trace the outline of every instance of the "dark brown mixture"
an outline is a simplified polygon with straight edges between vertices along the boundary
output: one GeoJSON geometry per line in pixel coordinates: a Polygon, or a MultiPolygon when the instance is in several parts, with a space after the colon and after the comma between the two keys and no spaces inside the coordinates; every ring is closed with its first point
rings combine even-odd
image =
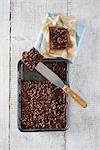
{"type": "Polygon", "coordinates": [[[64,28],[51,27],[49,28],[50,38],[50,43],[49,41],[50,46],[50,50],[52,50],[59,49],[57,50],[63,49],[67,49],[72,47],[72,43],[69,36],[69,31],[68,30],[64,28]]]}
{"type": "Polygon", "coordinates": [[[27,129],[44,128],[65,128],[66,126],[66,106],[67,108],[65,97],[64,91],[63,93],[62,90],[57,87],[49,82],[50,81],[43,81],[39,82],[35,81],[22,81],[21,86],[22,103],[21,104],[22,109],[21,114],[22,122],[21,120],[21,125],[23,129],[27,129]]]}
{"type": "MultiPolygon", "coordinates": [[[[21,128],[24,129],[32,129],[57,128],[65,128],[66,126],[66,112],[67,106],[66,102],[65,93],[60,89],[51,83],[47,80],[43,80],[45,81],[21,81],[21,122],[21,128]]],[[[51,69],[57,74],[58,74],[60,78],[64,81],[66,80],[66,63],[62,62],[53,62],[45,64],[51,69]]]]}
{"type": "Polygon", "coordinates": [[[43,58],[43,56],[34,48],[33,48],[28,52],[24,52],[23,55],[22,62],[32,71],[36,66],[43,58]]]}

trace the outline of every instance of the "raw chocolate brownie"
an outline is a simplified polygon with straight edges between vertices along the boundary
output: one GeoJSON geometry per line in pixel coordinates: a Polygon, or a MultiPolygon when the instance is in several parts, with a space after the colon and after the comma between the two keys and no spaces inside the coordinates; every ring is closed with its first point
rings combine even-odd
{"type": "Polygon", "coordinates": [[[21,125],[23,129],[27,129],[44,128],[65,128],[66,126],[66,106],[67,108],[65,97],[65,95],[63,91],[54,85],[50,83],[51,82],[44,80],[46,81],[39,81],[41,82],[33,81],[22,81],[21,84],[22,101],[21,106],[22,110],[21,111],[21,116],[22,120],[21,121],[21,125]]]}
{"type": "Polygon", "coordinates": [[[71,47],[72,47],[72,42],[71,42],[68,29],[55,27],[50,27],[49,30],[49,46],[50,50],[56,50],[54,49],[58,50],[67,49],[71,47]]]}
{"type": "Polygon", "coordinates": [[[24,64],[32,71],[36,66],[43,58],[43,56],[34,48],[33,48],[28,52],[24,52],[23,54],[23,58],[21,59],[24,64]]]}

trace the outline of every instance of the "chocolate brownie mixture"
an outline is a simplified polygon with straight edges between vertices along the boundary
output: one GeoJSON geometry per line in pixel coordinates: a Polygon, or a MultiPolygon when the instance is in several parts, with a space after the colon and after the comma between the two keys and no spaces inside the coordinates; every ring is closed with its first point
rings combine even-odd
{"type": "Polygon", "coordinates": [[[22,81],[21,85],[22,101],[21,105],[22,109],[21,113],[22,117],[22,128],[26,129],[45,128],[62,128],[66,127],[66,106],[67,108],[65,97],[64,91],[63,93],[62,90],[57,87],[49,82],[50,81],[43,81],[39,82],[35,81],[22,81]]]}
{"type": "Polygon", "coordinates": [[[49,44],[50,50],[56,50],[54,49],[58,50],[67,49],[72,47],[72,42],[71,42],[68,29],[63,28],[51,27],[49,29],[49,44]]]}
{"type": "MultiPolygon", "coordinates": [[[[23,81],[25,80],[21,81],[21,128],[24,129],[41,129],[50,128],[48,129],[57,128],[65,128],[66,126],[66,119],[67,121],[66,114],[67,104],[66,102],[65,93],[59,88],[47,80],[41,81],[23,81]]],[[[65,82],[66,78],[66,63],[62,62],[50,62],[46,64],[50,69],[51,69],[57,74],[58,74],[61,79],[65,82]]]]}

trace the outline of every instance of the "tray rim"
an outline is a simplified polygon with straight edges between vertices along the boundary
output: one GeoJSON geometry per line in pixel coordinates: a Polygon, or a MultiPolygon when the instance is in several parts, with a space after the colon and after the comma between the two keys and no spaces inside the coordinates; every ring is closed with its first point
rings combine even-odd
{"type": "MultiPolygon", "coordinates": [[[[20,103],[21,99],[21,92],[20,94],[21,90],[20,88],[21,82],[20,84],[21,76],[21,72],[20,68],[21,70],[21,65],[23,64],[21,60],[18,61],[17,72],[17,128],[22,132],[41,132],[46,131],[44,132],[49,131],[47,132],[52,131],[65,131],[69,129],[70,123],[70,107],[69,109],[70,105],[70,97],[67,96],[66,99],[66,101],[68,104],[66,111],[67,119],[66,127],[64,128],[47,128],[41,129],[43,128],[39,129],[38,128],[36,129],[22,129],[21,126],[21,114],[20,116],[21,112],[21,107],[20,109],[21,105],[21,101],[20,103]]],[[[58,57],[56,58],[46,58],[41,61],[44,62],[50,62],[54,61],[59,62],[65,62],[67,66],[66,75],[67,73],[67,79],[66,83],[70,88],[69,81],[69,64],[68,60],[58,57]]]]}

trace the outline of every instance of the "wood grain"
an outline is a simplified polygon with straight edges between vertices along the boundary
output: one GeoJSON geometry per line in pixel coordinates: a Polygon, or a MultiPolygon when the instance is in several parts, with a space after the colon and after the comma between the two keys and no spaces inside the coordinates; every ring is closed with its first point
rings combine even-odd
{"type": "Polygon", "coordinates": [[[9,35],[10,25],[9,19],[10,11],[10,5],[9,0],[0,0],[0,150],[8,150],[9,146],[9,41],[10,33],[9,35]]]}
{"type": "Polygon", "coordinates": [[[66,14],[67,12],[67,1],[65,0],[62,4],[62,0],[54,0],[51,4],[51,0],[39,0],[35,1],[31,0],[26,1],[22,0],[12,0],[11,6],[12,10],[11,13],[12,11],[11,32],[11,98],[10,103],[11,101],[10,118],[10,122],[11,126],[10,133],[10,150],[45,150],[43,149],[50,150],[65,150],[65,133],[63,132],[51,132],[27,133],[23,133],[18,130],[17,125],[17,75],[17,67],[18,61],[21,57],[21,53],[26,50],[31,48],[33,46],[37,36],[38,35],[41,24],[41,20],[46,16],[47,12],[51,11],[54,12],[61,12],[66,14]]]}
{"type": "Polygon", "coordinates": [[[85,25],[86,29],[83,41],[82,42],[81,46],[79,49],[79,53],[73,65],[70,65],[70,79],[71,87],[77,92],[81,95],[88,100],[88,106],[86,109],[82,110],[76,105],[75,106],[72,102],[71,104],[71,108],[70,129],[67,134],[67,138],[66,149],[69,150],[99,150],[100,148],[100,129],[99,131],[100,123],[100,51],[100,26],[100,8],[100,1],[96,0],[97,1],[91,0],[86,0],[82,1],[78,0],[69,0],[68,5],[68,14],[77,16],[80,21],[85,25]]]}

